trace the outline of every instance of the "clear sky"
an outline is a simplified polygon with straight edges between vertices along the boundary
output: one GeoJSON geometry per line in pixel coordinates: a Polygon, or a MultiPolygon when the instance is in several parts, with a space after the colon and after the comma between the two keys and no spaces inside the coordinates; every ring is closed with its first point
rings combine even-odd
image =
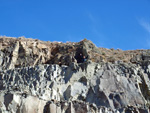
{"type": "Polygon", "coordinates": [[[58,41],[67,42],[65,41],[77,42],[85,38],[86,38],[94,42],[98,47],[113,48],[117,49],[117,48],[125,50],[144,49],[150,49],[150,0],[0,0],[0,36],[6,36],[17,37],[24,36],[28,38],[33,38],[42,40],[47,41],[58,41]]]}

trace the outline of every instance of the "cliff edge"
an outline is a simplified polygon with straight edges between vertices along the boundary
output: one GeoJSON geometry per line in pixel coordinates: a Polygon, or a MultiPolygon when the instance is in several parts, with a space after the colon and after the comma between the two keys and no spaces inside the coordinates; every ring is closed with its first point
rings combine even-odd
{"type": "Polygon", "coordinates": [[[124,51],[119,49],[115,50],[113,49],[99,48],[95,46],[92,42],[86,39],[76,43],[72,42],[68,42],[64,43],[60,42],[41,41],[36,39],[32,39],[21,37],[17,38],[7,37],[0,37],[0,113],[133,113],[149,113],[150,103],[150,50],[132,50],[124,51]]]}

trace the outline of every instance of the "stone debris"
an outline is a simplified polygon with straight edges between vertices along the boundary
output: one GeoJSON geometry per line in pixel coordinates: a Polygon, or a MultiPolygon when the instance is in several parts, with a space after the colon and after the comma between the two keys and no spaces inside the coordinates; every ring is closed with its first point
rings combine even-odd
{"type": "Polygon", "coordinates": [[[18,38],[14,38],[0,37],[0,113],[149,113],[150,105],[150,69],[149,50],[138,50],[132,51],[112,50],[101,48],[97,48],[92,42],[85,39],[80,42],[76,43],[69,42],[65,43],[59,42],[46,42],[35,39],[29,39],[22,37],[18,38]],[[118,57],[114,58],[112,62],[109,55],[113,54],[112,51],[116,53],[115,55],[119,53],[126,54],[127,58],[126,61],[121,60],[124,58],[117,59],[118,57]],[[86,60],[82,60],[81,54],[85,56],[86,60]]]}

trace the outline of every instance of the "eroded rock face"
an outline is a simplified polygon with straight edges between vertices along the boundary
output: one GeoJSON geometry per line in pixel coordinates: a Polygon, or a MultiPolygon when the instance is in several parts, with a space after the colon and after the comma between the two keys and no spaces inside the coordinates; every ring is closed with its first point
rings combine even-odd
{"type": "MultiPolygon", "coordinates": [[[[33,39],[27,39],[22,37],[18,38],[14,38],[0,37],[0,66],[1,64],[0,69],[10,69],[24,67],[30,66],[34,66],[40,64],[53,64],[66,65],[70,65],[71,62],[75,62],[82,63],[82,61],[80,57],[80,54],[90,59],[91,58],[96,57],[91,54],[96,54],[100,53],[100,51],[91,41],[85,40],[82,41],[78,43],[70,43],[72,42],[67,43],[55,42],[54,43],[50,42],[44,42],[39,40],[33,39]]],[[[98,61],[102,60],[103,59],[99,59],[98,61]]]]}
{"type": "MultiPolygon", "coordinates": [[[[107,108],[111,108],[113,110],[120,110],[128,106],[132,106],[136,108],[143,108],[149,101],[149,99],[145,98],[145,95],[142,88],[142,85],[149,85],[146,83],[148,79],[143,77],[149,76],[144,73],[142,68],[139,66],[133,65],[126,67],[126,64],[99,64],[91,62],[86,62],[80,65],[76,64],[73,64],[77,66],[75,71],[73,67],[62,65],[61,67],[58,65],[40,65],[33,67],[29,67],[17,69],[5,70],[0,72],[1,78],[1,102],[6,106],[6,110],[10,110],[9,107],[13,106],[15,110],[20,109],[28,113],[27,108],[30,112],[30,106],[32,110],[37,109],[37,105],[41,107],[46,105],[46,102],[53,100],[56,102],[66,101],[68,105],[68,102],[76,101],[80,101],[85,103],[94,104],[96,108],[94,109],[98,109],[97,107],[103,106],[107,108]],[[29,104],[33,100],[32,105],[36,106],[36,109],[29,104]],[[82,69],[82,65],[86,69],[84,70],[82,69]],[[38,105],[42,102],[45,104],[38,105]]],[[[51,107],[57,106],[53,104],[49,108],[51,112],[51,107]]],[[[34,110],[38,112],[37,113],[42,111],[34,110]]],[[[67,108],[70,109],[72,108],[67,108]]],[[[78,108],[73,108],[76,109],[78,108]]]]}
{"type": "Polygon", "coordinates": [[[100,61],[96,62],[92,61],[94,57],[90,53],[97,54],[102,54],[96,46],[89,41],[85,40],[78,43],[71,43],[67,44],[59,43],[44,42],[36,40],[23,38],[10,40],[9,38],[1,38],[0,64],[1,62],[0,71],[0,113],[68,113],[128,113],[132,112],[137,113],[148,113],[150,105],[150,79],[149,75],[150,71],[150,65],[149,60],[141,55],[137,61],[135,56],[133,56],[132,61],[135,60],[134,63],[130,62],[114,61],[116,62],[104,62],[100,57],[96,57],[100,61]],[[80,62],[80,53],[88,57],[86,61],[80,62]]]}

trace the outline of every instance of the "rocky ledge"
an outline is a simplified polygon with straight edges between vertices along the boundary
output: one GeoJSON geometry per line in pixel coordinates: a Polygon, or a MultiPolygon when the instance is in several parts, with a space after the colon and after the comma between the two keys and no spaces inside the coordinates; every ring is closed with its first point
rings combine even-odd
{"type": "Polygon", "coordinates": [[[5,37],[0,37],[0,113],[149,113],[150,105],[150,50],[141,50],[123,51],[119,49],[115,50],[113,49],[99,48],[94,45],[91,41],[85,39],[81,41],[76,43],[70,42],[65,43],[59,42],[46,42],[35,39],[31,39],[22,37],[17,38],[5,37]]]}

